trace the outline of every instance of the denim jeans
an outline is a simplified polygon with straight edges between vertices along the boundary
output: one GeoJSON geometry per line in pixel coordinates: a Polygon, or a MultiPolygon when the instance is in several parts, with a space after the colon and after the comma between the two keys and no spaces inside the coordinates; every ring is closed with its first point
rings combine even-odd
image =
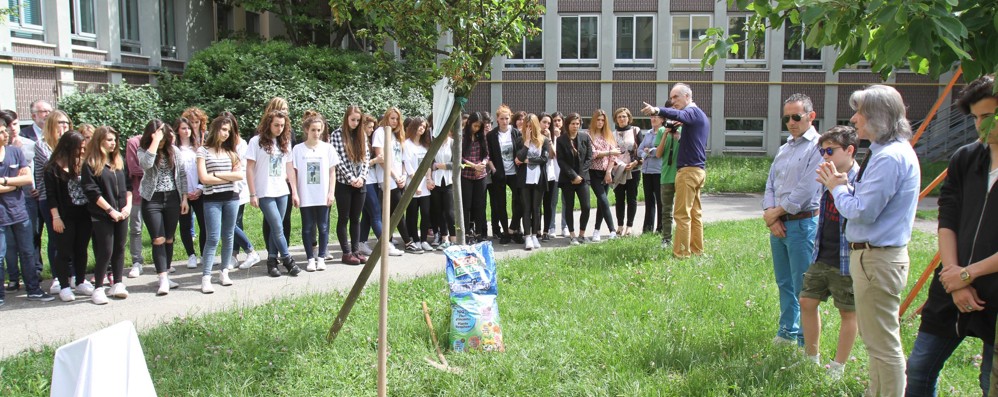
{"type": "Polygon", "coordinates": [[[360,230],[359,241],[366,242],[372,229],[378,239],[381,237],[383,225],[382,212],[379,190],[379,184],[374,183],[366,185],[366,194],[365,203],[360,224],[360,230]]]}
{"type": "Polygon", "coordinates": [[[326,256],[328,248],[329,226],[329,207],[321,205],[319,206],[300,207],[301,216],[302,238],[307,260],[313,258],[313,250],[309,248],[318,244],[318,254],[320,258],[326,256]]]}
{"type": "Polygon", "coordinates": [[[207,237],[202,259],[204,276],[210,276],[218,243],[221,242],[221,265],[224,270],[231,261],[233,245],[235,224],[239,205],[238,200],[231,200],[227,201],[204,201],[204,207],[207,237]]]}
{"type": "Polygon", "coordinates": [[[141,208],[143,204],[143,200],[139,197],[133,201],[133,205],[128,220],[128,243],[131,260],[133,264],[137,263],[142,264],[144,261],[142,253],[143,244],[142,240],[143,220],[141,214],[141,208]]]}
{"type": "MultiPolygon", "coordinates": [[[[938,376],[946,361],[965,338],[961,337],[947,338],[919,331],[917,335],[908,358],[906,371],[907,379],[905,397],[936,396],[938,376]]],[[[980,368],[979,383],[984,396],[988,395],[993,354],[993,346],[984,342],[981,355],[983,359],[980,368]]]]}
{"type": "MultiPolygon", "coordinates": [[[[26,291],[30,294],[43,292],[40,288],[38,275],[33,269],[35,263],[32,225],[30,219],[23,222],[5,226],[0,226],[0,257],[6,256],[8,247],[19,256],[23,276],[25,280],[26,291]],[[8,246],[8,238],[13,237],[14,246],[8,246]]],[[[0,298],[4,297],[4,292],[0,291],[0,298]]],[[[16,266],[16,264],[11,263],[10,266],[16,266]]]]}
{"type": "Polygon", "coordinates": [[[805,219],[785,221],[786,237],[781,238],[771,235],[770,238],[776,283],[779,291],[780,313],[777,336],[791,340],[795,340],[803,347],[803,333],[800,327],[800,307],[798,299],[803,285],[803,275],[810,266],[813,254],[817,225],[817,216],[805,219]]]}
{"type": "Polygon", "coordinates": [[[254,251],[254,248],[244,231],[243,223],[242,221],[245,204],[241,204],[239,207],[234,232],[234,243],[233,256],[238,255],[241,249],[248,254],[254,251]]]}
{"type": "Polygon", "coordinates": [[[283,227],[283,218],[287,207],[288,195],[278,197],[265,197],[259,198],[259,206],[266,222],[270,225],[268,238],[268,258],[286,257],[290,255],[288,249],[288,243],[285,237],[283,227]]]}
{"type": "MultiPolygon", "coordinates": [[[[34,270],[36,274],[36,279],[40,280],[40,275],[42,271],[42,264],[40,256],[40,246],[34,237],[39,235],[37,228],[42,225],[38,223],[38,200],[25,196],[25,205],[31,227],[30,232],[32,236],[31,246],[34,253],[34,270]]],[[[3,257],[7,265],[6,271],[10,281],[15,281],[21,278],[21,268],[31,268],[19,262],[19,252],[16,250],[9,250],[3,257]]],[[[18,246],[16,239],[18,236],[8,233],[6,239],[7,246],[18,246]]]]}

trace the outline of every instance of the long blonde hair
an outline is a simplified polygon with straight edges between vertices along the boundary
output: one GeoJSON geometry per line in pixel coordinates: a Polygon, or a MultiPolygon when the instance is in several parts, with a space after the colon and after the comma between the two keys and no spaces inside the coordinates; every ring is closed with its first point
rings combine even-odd
{"type": "Polygon", "coordinates": [[[116,145],[113,151],[105,151],[103,144],[107,135],[111,134],[118,138],[121,136],[111,127],[107,126],[100,126],[95,131],[93,136],[87,144],[85,150],[85,163],[92,169],[95,176],[101,176],[105,166],[109,166],[114,172],[124,168],[124,163],[119,152],[120,142],[116,142],[116,145]]]}
{"type": "Polygon", "coordinates": [[[538,117],[535,114],[531,113],[524,118],[523,139],[525,144],[532,144],[538,148],[542,147],[545,137],[541,131],[538,117]]]}
{"type": "Polygon", "coordinates": [[[385,127],[390,126],[390,115],[394,112],[398,117],[398,124],[396,127],[392,127],[392,132],[395,136],[397,142],[403,142],[405,138],[404,118],[402,113],[397,107],[388,107],[378,125],[380,127],[385,127]]]}
{"type": "Polygon", "coordinates": [[[590,128],[598,117],[602,116],[604,120],[602,128],[598,130],[590,129],[591,134],[595,132],[597,134],[603,139],[608,142],[612,145],[616,146],[616,141],[614,135],[609,127],[610,120],[607,116],[606,112],[601,109],[596,109],[594,112],[590,121],[590,128]]]}
{"type": "Polygon", "coordinates": [[[61,117],[66,119],[70,123],[67,132],[73,131],[72,125],[72,121],[65,112],[57,109],[51,112],[46,118],[45,127],[43,130],[43,139],[48,146],[54,149],[62,134],[59,130],[58,118],[61,117]]]}

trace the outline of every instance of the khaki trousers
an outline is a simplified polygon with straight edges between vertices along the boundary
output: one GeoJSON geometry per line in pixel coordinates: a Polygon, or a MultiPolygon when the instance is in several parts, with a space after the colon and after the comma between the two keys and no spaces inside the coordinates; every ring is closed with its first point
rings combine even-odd
{"type": "Polygon", "coordinates": [[[897,248],[875,248],[852,251],[850,257],[850,271],[853,281],[856,311],[859,331],[869,356],[869,386],[864,395],[891,397],[904,395],[906,380],[905,370],[906,364],[900,337],[899,310],[902,292],[906,286],[909,264],[909,258],[906,246],[897,248]]]}
{"type": "Polygon", "coordinates": [[[681,258],[702,254],[704,250],[702,215],[702,208],[700,198],[700,193],[705,181],[705,171],[697,167],[685,167],[678,170],[675,181],[675,187],[674,218],[676,223],[675,236],[673,243],[674,256],[681,258]]]}

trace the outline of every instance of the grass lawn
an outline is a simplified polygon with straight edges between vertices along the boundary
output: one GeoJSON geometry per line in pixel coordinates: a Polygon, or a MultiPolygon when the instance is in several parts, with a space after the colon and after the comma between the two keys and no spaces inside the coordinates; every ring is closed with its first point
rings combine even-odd
{"type": "MultiPolygon", "coordinates": [[[[487,354],[446,353],[451,364],[465,369],[463,375],[446,374],[423,363],[425,357],[434,355],[419,303],[427,300],[441,342],[447,344],[449,327],[448,288],[442,274],[391,284],[389,390],[392,395],[642,395],[689,396],[740,395],[754,396],[861,395],[868,361],[862,342],[858,342],[842,383],[826,381],[822,370],[806,361],[796,348],[772,345],[779,310],[766,230],[758,220],[709,224],[705,230],[709,256],[678,262],[659,248],[655,235],[539,253],[527,258],[499,262],[499,303],[507,352],[487,354]]],[[[366,290],[334,346],[327,345],[324,338],[344,295],[333,293],[278,300],[256,307],[236,307],[225,313],[177,319],[140,334],[158,394],[165,396],[255,396],[374,395],[376,387],[377,286],[366,290]]],[[[54,347],[0,360],[0,396],[47,395],[54,347]]],[[[946,395],[976,395],[980,342],[971,338],[953,354],[940,379],[940,390],[946,395]]],[[[910,246],[912,262],[908,285],[913,284],[936,248],[935,237],[917,232],[910,246]]],[[[822,357],[832,357],[838,328],[837,310],[829,303],[824,303],[822,357]]],[[[906,351],[910,349],[919,321],[908,319],[901,324],[906,351]]]]}

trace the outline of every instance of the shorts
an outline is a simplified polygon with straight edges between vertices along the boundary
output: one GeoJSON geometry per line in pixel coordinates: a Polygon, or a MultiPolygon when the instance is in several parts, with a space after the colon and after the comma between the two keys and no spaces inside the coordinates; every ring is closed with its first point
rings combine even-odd
{"type": "Polygon", "coordinates": [[[803,286],[799,297],[816,299],[822,301],[827,301],[829,296],[833,296],[835,306],[841,310],[851,312],[855,311],[855,304],[852,278],[847,275],[842,275],[838,267],[825,264],[820,262],[816,262],[810,266],[803,276],[803,286]]]}

